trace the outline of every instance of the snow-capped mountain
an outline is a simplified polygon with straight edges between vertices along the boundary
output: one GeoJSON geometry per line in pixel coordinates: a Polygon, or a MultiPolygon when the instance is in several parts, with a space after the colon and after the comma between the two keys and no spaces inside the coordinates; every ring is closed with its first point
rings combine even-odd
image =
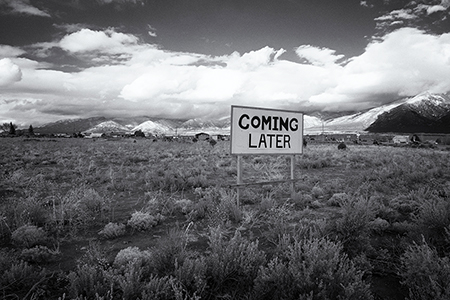
{"type": "Polygon", "coordinates": [[[426,92],[407,100],[405,103],[410,109],[415,111],[421,115],[427,118],[441,118],[448,114],[450,110],[450,99],[448,96],[441,94],[433,94],[426,92]]]}
{"type": "Polygon", "coordinates": [[[134,132],[139,131],[139,130],[147,134],[159,135],[166,134],[174,135],[175,133],[175,128],[166,122],[154,122],[149,120],[142,123],[135,127],[130,131],[134,132]]]}
{"type": "Polygon", "coordinates": [[[447,95],[439,94],[422,93],[405,101],[400,105],[380,115],[366,130],[370,132],[401,132],[410,133],[417,132],[440,133],[450,133],[450,99],[447,95]]]}
{"type": "Polygon", "coordinates": [[[230,116],[226,116],[219,119],[213,120],[206,120],[198,118],[188,120],[180,125],[178,129],[178,133],[184,135],[194,135],[201,132],[206,132],[210,134],[219,134],[226,135],[230,133],[231,120],[230,116]]]}
{"type": "MultiPolygon", "coordinates": [[[[450,99],[448,95],[442,94],[434,94],[426,92],[416,96],[395,101],[389,104],[373,108],[367,111],[326,119],[307,114],[304,115],[304,134],[316,134],[324,132],[361,132],[365,131],[374,132],[440,132],[445,133],[450,132],[450,99]]],[[[222,134],[226,135],[230,134],[231,120],[230,115],[222,118],[213,120],[198,119],[182,120],[155,118],[141,116],[139,117],[123,117],[111,118],[99,117],[84,119],[63,120],[34,129],[35,133],[63,133],[88,132],[109,133],[114,132],[133,133],[140,130],[148,134],[167,135],[194,135],[201,132],[212,134],[222,134]]]]}
{"type": "Polygon", "coordinates": [[[103,122],[85,131],[87,133],[101,133],[120,132],[128,132],[129,130],[127,127],[120,124],[114,121],[110,120],[110,121],[103,122]]]}
{"type": "Polygon", "coordinates": [[[323,121],[319,120],[321,124],[309,127],[305,125],[305,132],[310,133],[333,132],[359,132],[363,131],[384,132],[446,132],[445,123],[442,119],[450,113],[450,98],[443,94],[434,94],[426,92],[413,97],[398,100],[388,104],[373,108],[367,111],[338,117],[323,121]]]}

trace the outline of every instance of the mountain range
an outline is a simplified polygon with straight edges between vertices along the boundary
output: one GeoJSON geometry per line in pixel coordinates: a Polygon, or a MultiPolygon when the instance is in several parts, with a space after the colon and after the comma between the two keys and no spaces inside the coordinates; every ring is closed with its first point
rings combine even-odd
{"type": "MultiPolygon", "coordinates": [[[[411,133],[415,132],[432,133],[450,133],[450,97],[445,94],[434,94],[426,92],[413,97],[406,98],[362,112],[337,116],[326,119],[311,115],[304,115],[304,134],[352,132],[365,132],[381,133],[385,132],[398,133],[411,133]]],[[[230,133],[231,120],[229,116],[215,120],[191,119],[187,120],[154,118],[142,116],[128,118],[122,117],[113,118],[97,117],[81,119],[64,120],[47,124],[33,130],[37,133],[72,133],[76,132],[93,133],[127,132],[131,133],[140,130],[148,134],[167,135],[193,135],[200,132],[205,132],[211,134],[222,134],[226,135],[230,133]]]]}

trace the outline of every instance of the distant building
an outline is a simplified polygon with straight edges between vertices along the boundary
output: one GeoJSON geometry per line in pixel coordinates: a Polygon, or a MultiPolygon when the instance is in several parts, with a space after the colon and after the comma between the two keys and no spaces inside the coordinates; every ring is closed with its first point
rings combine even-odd
{"type": "Polygon", "coordinates": [[[409,136],[405,135],[396,135],[398,136],[394,136],[392,140],[394,144],[408,144],[410,140],[409,136]]]}
{"type": "Polygon", "coordinates": [[[98,138],[102,137],[104,133],[92,133],[88,135],[87,133],[85,136],[85,138],[91,139],[94,138],[98,138]]]}
{"type": "Polygon", "coordinates": [[[197,139],[199,141],[203,141],[208,140],[210,139],[210,135],[206,133],[202,132],[203,133],[199,133],[195,135],[195,139],[197,139]]]}

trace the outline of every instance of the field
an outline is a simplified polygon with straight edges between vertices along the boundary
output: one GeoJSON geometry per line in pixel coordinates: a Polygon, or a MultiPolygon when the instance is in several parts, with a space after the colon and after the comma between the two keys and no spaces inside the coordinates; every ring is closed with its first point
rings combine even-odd
{"type": "MultiPolygon", "coordinates": [[[[143,139],[120,139],[114,140],[1,138],[0,144],[0,299],[335,299],[450,299],[450,151],[445,148],[419,148],[348,144],[346,149],[338,151],[337,143],[309,143],[303,154],[296,157],[296,197],[291,197],[289,183],[242,187],[239,206],[234,185],[237,177],[236,158],[229,154],[229,142],[221,141],[212,147],[208,142],[187,143],[165,142],[143,139]]],[[[290,157],[278,156],[246,156],[243,160],[245,181],[269,181],[289,178],[290,157]]]]}

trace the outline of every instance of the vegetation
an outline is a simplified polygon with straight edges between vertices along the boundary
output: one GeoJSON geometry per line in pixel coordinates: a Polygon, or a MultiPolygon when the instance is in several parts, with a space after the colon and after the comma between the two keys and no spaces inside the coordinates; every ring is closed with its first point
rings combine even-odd
{"type": "MultiPolygon", "coordinates": [[[[367,145],[347,145],[345,151],[338,150],[338,143],[322,144],[311,141],[303,154],[296,158],[296,194],[292,199],[288,183],[242,187],[238,206],[235,189],[229,186],[236,182],[236,159],[229,154],[229,142],[221,141],[212,147],[208,142],[186,143],[153,141],[148,139],[123,139],[109,140],[4,138],[0,150],[0,294],[2,299],[389,299],[449,299],[448,279],[450,275],[450,156],[445,148],[414,148],[367,145]],[[379,283],[382,278],[390,279],[387,287],[379,283]]],[[[290,159],[282,156],[245,156],[243,160],[244,180],[267,181],[289,178],[290,159]]]]}

